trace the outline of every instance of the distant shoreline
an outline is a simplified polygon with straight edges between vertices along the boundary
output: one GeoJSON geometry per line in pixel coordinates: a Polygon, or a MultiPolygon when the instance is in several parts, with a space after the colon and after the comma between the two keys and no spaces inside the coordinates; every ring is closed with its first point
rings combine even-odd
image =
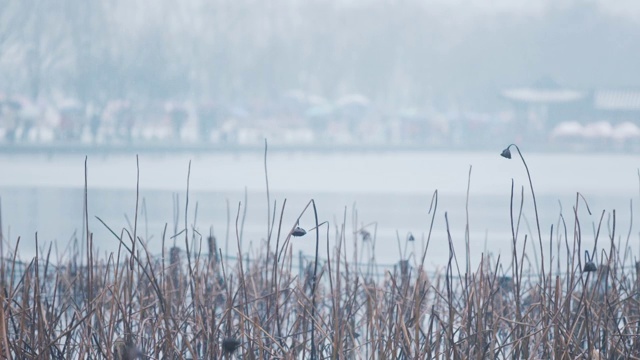
{"type": "MultiPolygon", "coordinates": [[[[143,154],[183,154],[192,153],[196,154],[235,153],[264,153],[264,144],[257,145],[201,144],[194,143],[136,144],[38,144],[28,143],[6,144],[0,144],[0,155],[17,154],[51,155],[60,154],[143,154]]],[[[268,152],[297,153],[370,153],[421,152],[463,152],[476,151],[485,152],[494,150],[499,151],[504,144],[500,143],[493,148],[487,147],[446,146],[418,145],[413,144],[403,145],[334,144],[289,145],[275,144],[268,144],[268,152]]],[[[525,145],[521,148],[526,148],[528,153],[601,154],[615,154],[628,155],[640,153],[640,149],[616,149],[608,147],[593,148],[585,147],[575,148],[563,146],[538,144],[525,145]]]]}

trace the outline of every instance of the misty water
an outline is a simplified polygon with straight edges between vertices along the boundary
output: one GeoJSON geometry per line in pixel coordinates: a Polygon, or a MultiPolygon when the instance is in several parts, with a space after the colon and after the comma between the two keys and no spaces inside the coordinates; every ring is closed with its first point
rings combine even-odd
{"type": "MultiPolygon", "coordinates": [[[[467,186],[471,169],[468,204],[470,251],[472,264],[478,265],[482,253],[509,256],[512,242],[509,213],[511,185],[513,178],[516,209],[524,189],[524,217],[519,237],[537,240],[533,205],[524,166],[518,158],[507,160],[499,156],[499,149],[495,152],[452,153],[422,152],[325,154],[291,153],[269,153],[267,162],[272,216],[276,201],[276,231],[283,203],[286,199],[281,233],[283,239],[311,198],[315,200],[320,222],[328,221],[330,225],[330,246],[336,245],[335,229],[345,223],[348,243],[352,244],[358,230],[364,226],[376,239],[374,256],[379,263],[391,264],[413,253],[421,254],[433,214],[429,211],[434,191],[438,190],[438,206],[427,261],[429,265],[440,266],[446,263],[449,252],[445,214],[458,257],[464,260],[467,186]],[[417,240],[405,246],[410,232],[417,240]]],[[[232,256],[237,254],[237,237],[241,234],[243,251],[262,251],[267,234],[267,197],[263,154],[225,154],[206,155],[140,155],[138,235],[147,240],[150,253],[159,254],[162,248],[162,236],[166,225],[165,246],[185,246],[184,235],[170,238],[185,227],[184,219],[188,169],[191,160],[186,227],[206,236],[212,231],[222,252],[232,256]]],[[[554,224],[554,245],[561,211],[567,223],[569,238],[573,236],[573,209],[579,191],[586,199],[593,215],[588,214],[582,200],[579,207],[583,246],[591,247],[602,211],[606,210],[598,248],[609,247],[608,235],[612,227],[611,210],[616,210],[616,240],[625,244],[630,231],[631,203],[635,207],[639,195],[637,157],[617,154],[524,154],[530,168],[537,198],[544,246],[548,248],[551,228],[554,224]]],[[[84,156],[0,156],[0,191],[5,254],[14,248],[20,236],[19,257],[28,258],[34,255],[36,232],[41,248],[53,240],[55,255],[69,256],[70,238],[82,239],[84,196],[84,156]]],[[[88,157],[87,164],[89,230],[93,233],[96,250],[100,255],[117,250],[118,241],[97,218],[101,219],[119,235],[123,228],[132,229],[136,203],[136,155],[88,157]]],[[[315,247],[315,234],[312,230],[307,236],[292,240],[292,252],[313,255],[315,247]]],[[[308,230],[315,226],[312,209],[308,208],[299,225],[308,230]]],[[[637,254],[638,232],[631,229],[630,245],[637,254]]],[[[326,256],[326,230],[321,231],[321,256],[326,256]]],[[[369,257],[360,244],[359,255],[369,257]]]]}

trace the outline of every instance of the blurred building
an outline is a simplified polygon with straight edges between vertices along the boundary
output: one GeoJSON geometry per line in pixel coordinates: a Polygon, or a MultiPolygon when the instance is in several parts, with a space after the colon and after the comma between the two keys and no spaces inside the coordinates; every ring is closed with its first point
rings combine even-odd
{"type": "Polygon", "coordinates": [[[514,120],[510,127],[511,135],[515,141],[527,142],[564,150],[631,150],[638,149],[640,145],[640,90],[612,90],[598,89],[591,91],[580,91],[561,87],[555,81],[542,80],[531,86],[504,90],[501,94],[509,103],[514,113],[514,120]]]}
{"type": "Polygon", "coordinates": [[[616,124],[628,121],[634,122],[637,124],[640,120],[640,91],[626,90],[595,90],[592,96],[593,100],[593,116],[596,121],[602,120],[611,122],[612,124],[616,124]]]}
{"type": "Polygon", "coordinates": [[[541,79],[531,86],[504,90],[501,95],[510,103],[515,114],[512,130],[514,138],[530,142],[537,142],[545,140],[549,131],[562,122],[584,119],[589,110],[589,98],[585,92],[575,90],[563,87],[551,79],[541,79]]]}

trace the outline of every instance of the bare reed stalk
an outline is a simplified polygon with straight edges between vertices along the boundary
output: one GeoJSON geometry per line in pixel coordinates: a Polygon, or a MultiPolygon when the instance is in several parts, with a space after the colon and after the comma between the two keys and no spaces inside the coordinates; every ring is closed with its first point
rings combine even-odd
{"type": "MultiPolygon", "coordinates": [[[[637,334],[640,328],[640,308],[636,295],[640,286],[640,266],[617,239],[617,212],[602,212],[594,219],[593,244],[583,227],[592,221],[579,205],[592,212],[582,195],[576,195],[572,237],[561,212],[557,227],[551,227],[548,257],[532,260],[527,251],[528,234],[518,234],[525,196],[517,200],[512,180],[509,218],[513,245],[509,260],[483,253],[477,265],[470,261],[469,218],[465,226],[465,264],[460,272],[448,214],[444,213],[449,258],[445,268],[432,270],[425,267],[438,207],[438,191],[433,194],[429,211],[430,223],[421,257],[410,263],[406,249],[395,264],[372,264],[375,255],[359,250],[374,250],[373,239],[366,245],[354,230],[358,247],[354,255],[346,245],[348,211],[332,225],[319,221],[322,215],[314,199],[308,202],[289,231],[283,230],[286,200],[280,205],[279,218],[268,199],[269,223],[264,241],[251,251],[241,246],[242,202],[237,209],[235,223],[237,256],[227,256],[220,249],[206,260],[194,246],[202,238],[196,222],[197,212],[189,212],[189,175],[186,200],[179,219],[185,228],[170,235],[169,239],[185,235],[184,247],[173,246],[165,259],[166,223],[162,232],[162,256],[151,253],[146,233],[137,230],[137,219],[117,232],[96,217],[112,235],[104,240],[85,230],[70,242],[83,244],[52,258],[52,248],[35,235],[36,257],[20,261],[21,238],[5,239],[7,254],[0,264],[0,357],[11,359],[113,358],[117,338],[126,338],[125,346],[149,359],[297,359],[302,358],[363,359],[484,359],[488,358],[635,359],[640,350],[637,334]],[[314,212],[316,252],[298,277],[292,232],[310,208],[314,212]],[[118,241],[119,252],[100,255],[93,246],[104,241],[118,241]],[[583,247],[589,249],[600,270],[584,272],[583,247]],[[325,231],[326,224],[326,258],[320,252],[320,231],[325,231]],[[603,224],[608,226],[608,243],[601,240],[603,224]]],[[[359,225],[356,211],[351,213],[355,231],[367,228],[359,225]]],[[[86,192],[83,220],[88,229],[86,192]]]]}

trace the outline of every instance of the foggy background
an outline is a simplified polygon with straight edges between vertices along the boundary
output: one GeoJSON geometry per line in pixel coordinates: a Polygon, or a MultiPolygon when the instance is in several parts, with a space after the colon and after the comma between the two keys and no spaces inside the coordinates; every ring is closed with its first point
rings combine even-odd
{"type": "MultiPolygon", "coordinates": [[[[518,159],[507,161],[498,154],[511,141],[523,146],[539,195],[544,233],[562,211],[569,218],[576,191],[593,200],[594,215],[583,220],[590,230],[600,211],[616,209],[623,233],[630,225],[629,200],[637,196],[637,154],[640,149],[640,5],[634,1],[414,0],[395,1],[341,0],[162,0],[57,0],[0,0],[0,180],[4,241],[12,247],[20,234],[23,254],[33,253],[35,231],[43,241],[57,240],[62,248],[83,229],[84,155],[88,157],[90,227],[100,248],[113,250],[118,244],[94,216],[99,216],[115,228],[129,227],[135,206],[135,154],[140,154],[141,195],[149,206],[150,249],[157,253],[164,224],[177,233],[175,195],[185,196],[188,161],[193,160],[193,189],[190,214],[198,212],[196,231],[234,240],[233,220],[239,204],[248,206],[245,243],[258,244],[266,235],[263,149],[265,138],[275,150],[269,156],[273,200],[291,199],[284,223],[288,228],[311,197],[317,200],[322,219],[339,225],[346,210],[353,237],[363,225],[378,223],[380,259],[391,262],[397,261],[396,241],[411,232],[420,240],[428,229],[430,194],[442,188],[433,261],[436,265],[448,252],[443,212],[450,211],[455,244],[464,244],[465,202],[469,166],[473,166],[470,208],[473,253],[478,255],[487,247],[497,253],[510,253],[509,195],[512,178],[517,192],[525,186],[525,213],[534,220],[524,170],[518,159]]],[[[313,251],[313,244],[297,242],[293,251],[313,251]]],[[[594,241],[590,231],[584,241],[594,241]]],[[[302,226],[312,228],[310,218],[302,226]]]]}
{"type": "Polygon", "coordinates": [[[214,98],[217,102],[243,103],[276,101],[288,90],[295,89],[328,98],[354,93],[363,93],[382,109],[426,105],[441,108],[492,110],[501,105],[499,95],[504,88],[530,85],[541,78],[548,77],[567,87],[581,89],[638,87],[640,80],[637,65],[640,61],[640,6],[632,1],[421,1],[243,0],[127,1],[31,0],[17,1],[3,0],[0,4],[0,89],[6,93],[21,93],[33,99],[64,96],[97,103],[123,98],[139,101],[178,99],[202,100],[214,98]]]}

